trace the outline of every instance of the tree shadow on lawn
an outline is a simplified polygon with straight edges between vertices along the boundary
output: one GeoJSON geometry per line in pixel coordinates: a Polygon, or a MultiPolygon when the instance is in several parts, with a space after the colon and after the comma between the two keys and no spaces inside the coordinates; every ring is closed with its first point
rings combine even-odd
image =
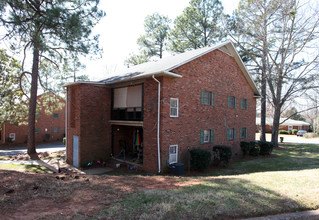
{"type": "Polygon", "coordinates": [[[311,144],[286,144],[280,144],[280,148],[274,149],[271,156],[260,156],[249,159],[251,160],[244,159],[233,162],[225,168],[216,167],[209,170],[204,173],[203,176],[235,175],[242,174],[246,174],[258,172],[279,171],[288,171],[297,170],[314,169],[319,168],[319,145],[311,144]]]}
{"type": "Polygon", "coordinates": [[[126,219],[130,218],[134,219],[138,216],[145,219],[225,219],[230,219],[242,217],[248,217],[265,215],[304,210],[311,208],[300,201],[284,196],[280,191],[276,191],[261,187],[248,180],[237,178],[209,178],[204,180],[201,184],[183,187],[176,189],[154,190],[147,190],[135,191],[111,206],[108,210],[103,210],[99,216],[102,217],[126,219]]]}

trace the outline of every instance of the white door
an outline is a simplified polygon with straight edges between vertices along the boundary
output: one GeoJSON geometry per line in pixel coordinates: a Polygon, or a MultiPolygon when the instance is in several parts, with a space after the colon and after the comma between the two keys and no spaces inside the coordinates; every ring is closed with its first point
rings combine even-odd
{"type": "Polygon", "coordinates": [[[78,167],[79,167],[79,136],[73,136],[73,166],[78,167]]]}

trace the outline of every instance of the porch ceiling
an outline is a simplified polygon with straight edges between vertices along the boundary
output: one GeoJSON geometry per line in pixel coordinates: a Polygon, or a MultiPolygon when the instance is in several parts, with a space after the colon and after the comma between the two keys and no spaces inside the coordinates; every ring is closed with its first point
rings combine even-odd
{"type": "Polygon", "coordinates": [[[110,120],[110,123],[113,125],[119,125],[130,126],[143,127],[143,121],[128,121],[114,120],[110,120]]]}

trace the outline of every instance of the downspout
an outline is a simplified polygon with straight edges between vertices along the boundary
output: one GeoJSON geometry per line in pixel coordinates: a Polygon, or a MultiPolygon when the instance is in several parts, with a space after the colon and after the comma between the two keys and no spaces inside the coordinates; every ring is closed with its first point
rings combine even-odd
{"type": "Polygon", "coordinates": [[[152,77],[158,84],[158,112],[157,129],[157,140],[158,156],[158,173],[162,172],[161,171],[160,152],[160,135],[159,137],[160,133],[160,97],[161,99],[160,94],[160,83],[154,76],[153,74],[152,77]]]}
{"type": "Polygon", "coordinates": [[[65,110],[65,141],[66,157],[66,161],[67,159],[67,152],[68,138],[68,134],[67,136],[68,130],[68,125],[67,127],[68,121],[68,90],[69,90],[67,86],[66,88],[66,95],[65,110]]]}

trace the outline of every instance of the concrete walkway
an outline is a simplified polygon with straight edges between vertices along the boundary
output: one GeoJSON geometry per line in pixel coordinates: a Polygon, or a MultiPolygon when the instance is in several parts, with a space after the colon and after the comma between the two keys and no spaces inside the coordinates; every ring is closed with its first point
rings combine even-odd
{"type": "Polygon", "coordinates": [[[259,217],[255,218],[251,218],[243,219],[244,220],[318,220],[319,218],[319,210],[313,210],[311,211],[306,211],[290,213],[281,214],[269,216],[259,217]]]}

